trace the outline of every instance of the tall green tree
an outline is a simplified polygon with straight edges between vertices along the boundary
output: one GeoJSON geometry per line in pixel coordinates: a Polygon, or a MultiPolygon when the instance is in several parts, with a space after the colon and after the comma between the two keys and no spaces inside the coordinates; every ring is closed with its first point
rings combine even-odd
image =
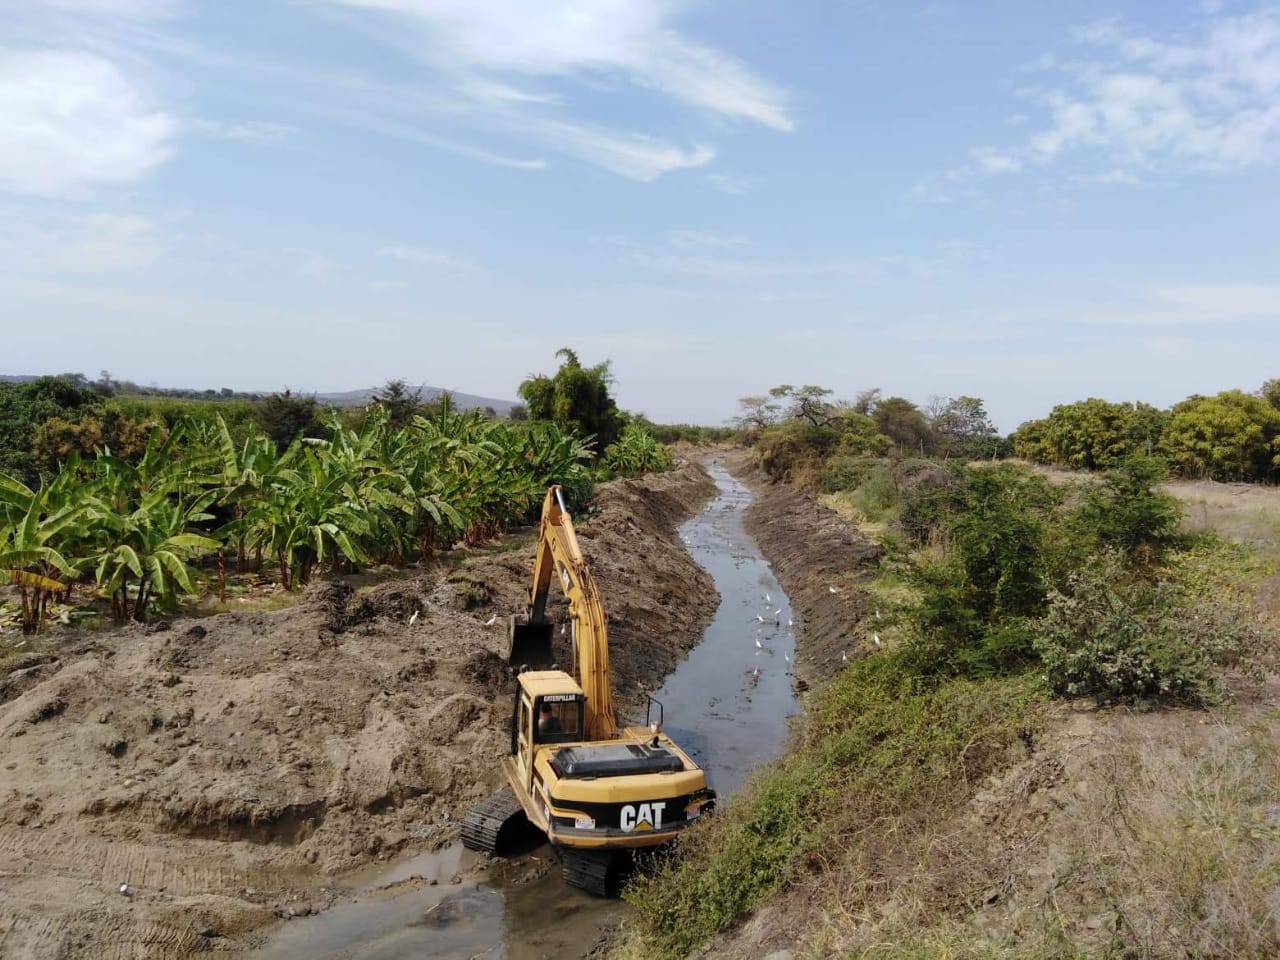
{"type": "Polygon", "coordinates": [[[1162,451],[1179,471],[1186,475],[1225,480],[1259,480],[1272,478],[1280,465],[1280,411],[1261,398],[1238,390],[1229,390],[1211,397],[1193,396],[1174,406],[1161,441],[1162,451]]]}
{"type": "Polygon", "coordinates": [[[610,393],[613,380],[608,360],[591,367],[584,367],[574,351],[566,347],[557,351],[556,356],[562,363],[553,376],[538,374],[532,375],[520,384],[518,393],[527,406],[530,419],[552,422],[583,437],[594,437],[597,451],[602,451],[619,438],[623,424],[623,417],[610,393]]]}
{"type": "Polygon", "coordinates": [[[255,412],[258,427],[276,443],[278,449],[283,452],[296,438],[324,438],[328,432],[321,418],[321,411],[314,396],[299,396],[286,389],[283,393],[273,394],[264,399],[255,412]]]}
{"type": "Polygon", "coordinates": [[[967,396],[949,399],[930,425],[936,440],[938,453],[945,457],[973,458],[991,456],[992,445],[996,438],[997,432],[985,410],[983,402],[980,398],[967,396]]]}

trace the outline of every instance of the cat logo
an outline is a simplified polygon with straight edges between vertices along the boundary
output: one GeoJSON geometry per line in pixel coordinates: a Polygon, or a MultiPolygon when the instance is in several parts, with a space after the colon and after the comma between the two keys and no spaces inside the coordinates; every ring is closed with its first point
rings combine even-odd
{"type": "Polygon", "coordinates": [[[620,813],[620,827],[625,832],[656,830],[662,828],[662,817],[666,802],[641,803],[637,806],[629,804],[622,806],[620,813]]]}

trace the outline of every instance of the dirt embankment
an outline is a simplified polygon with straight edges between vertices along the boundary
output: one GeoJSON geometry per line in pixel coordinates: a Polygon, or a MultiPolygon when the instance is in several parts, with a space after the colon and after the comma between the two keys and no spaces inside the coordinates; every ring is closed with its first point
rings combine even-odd
{"type": "MultiPolygon", "coordinates": [[[[284,611],[238,613],[58,638],[55,653],[10,664],[0,683],[0,957],[118,958],[182,956],[199,949],[242,949],[254,943],[252,931],[283,913],[318,908],[331,899],[331,876],[410,848],[428,848],[452,841],[465,807],[497,784],[513,687],[504,668],[505,618],[526,603],[533,547],[527,534],[518,550],[451,560],[428,573],[356,593],[338,582],[314,585],[300,605],[284,611]]],[[[679,544],[674,530],[714,492],[714,484],[696,467],[661,476],[606,484],[578,530],[610,615],[611,648],[624,710],[644,685],[655,685],[699,638],[716,606],[715,586],[679,544]]]]}
{"type": "Polygon", "coordinates": [[[763,474],[751,467],[745,453],[726,458],[731,470],[751,488],[755,498],[744,514],[744,525],[770,563],[798,616],[796,675],[802,686],[817,685],[828,679],[844,665],[845,659],[864,655],[872,648],[873,614],[864,582],[874,577],[884,550],[831,510],[787,484],[771,484],[763,474]]]}

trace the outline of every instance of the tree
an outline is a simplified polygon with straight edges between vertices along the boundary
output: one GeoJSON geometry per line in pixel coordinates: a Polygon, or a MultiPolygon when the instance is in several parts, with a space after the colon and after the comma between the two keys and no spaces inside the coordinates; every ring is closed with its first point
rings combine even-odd
{"type": "Polygon", "coordinates": [[[1156,489],[1167,479],[1168,469],[1164,461],[1155,457],[1133,456],[1121,461],[1104,476],[1103,482],[1086,488],[1079,517],[1087,532],[1103,548],[1118,549],[1125,558],[1143,561],[1154,559],[1172,540],[1177,532],[1182,515],[1181,501],[1156,489]]]}
{"type": "Polygon", "coordinates": [[[287,387],[283,394],[271,394],[255,409],[255,418],[260,429],[272,439],[280,450],[285,450],[297,437],[322,438],[328,434],[320,418],[319,406],[314,396],[296,396],[287,387]]]}
{"type": "Polygon", "coordinates": [[[955,456],[968,459],[990,455],[997,433],[984,408],[983,401],[977,397],[962,396],[948,401],[940,414],[933,420],[931,427],[937,439],[939,453],[944,457],[955,456]]]}
{"type": "Polygon", "coordinates": [[[792,419],[801,420],[815,427],[831,427],[838,418],[838,414],[833,405],[825,399],[833,393],[831,389],[813,385],[797,387],[787,384],[782,384],[771,389],[768,394],[776,400],[790,403],[786,416],[792,419]]]}
{"type": "Polygon", "coordinates": [[[902,397],[890,397],[876,401],[872,415],[879,431],[900,447],[923,453],[933,448],[933,436],[924,415],[914,403],[902,397]]]}
{"type": "Polygon", "coordinates": [[[1259,391],[1259,395],[1271,405],[1275,409],[1280,410],[1280,379],[1270,379],[1263,384],[1259,391]]]}
{"type": "Polygon", "coordinates": [[[32,447],[36,432],[40,425],[55,417],[77,422],[82,414],[99,408],[103,399],[97,392],[63,377],[42,377],[25,383],[0,383],[0,471],[11,474],[29,486],[39,485],[40,471],[32,456],[32,447]]]}
{"type": "Polygon", "coordinates": [[[780,417],[781,405],[769,396],[754,395],[739,398],[740,413],[731,420],[735,426],[749,433],[757,433],[776,423],[780,417]]]}
{"type": "Polygon", "coordinates": [[[867,416],[872,415],[880,400],[881,388],[870,388],[860,392],[849,407],[855,412],[867,416]]]}
{"type": "Polygon", "coordinates": [[[388,380],[380,392],[373,395],[371,402],[386,412],[389,424],[394,428],[407,426],[422,407],[421,388],[410,390],[404,379],[388,380]]]}
{"type": "Polygon", "coordinates": [[[623,419],[609,390],[613,382],[608,360],[591,367],[583,367],[576,353],[568,348],[561,348],[555,355],[562,363],[554,376],[532,375],[520,384],[518,394],[527,405],[530,419],[553,422],[564,429],[575,431],[584,437],[594,437],[599,451],[617,441],[623,424],[623,419]]]}
{"type": "Polygon", "coordinates": [[[1174,406],[1161,441],[1161,448],[1178,470],[1187,475],[1229,480],[1252,480],[1268,478],[1275,474],[1280,453],[1280,412],[1266,401],[1238,390],[1222,391],[1213,397],[1193,396],[1174,406]]]}

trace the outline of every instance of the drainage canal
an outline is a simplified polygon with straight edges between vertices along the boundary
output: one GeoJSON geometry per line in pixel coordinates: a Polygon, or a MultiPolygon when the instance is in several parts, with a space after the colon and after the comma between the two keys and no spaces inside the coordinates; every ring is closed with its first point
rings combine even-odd
{"type": "MultiPolygon", "coordinates": [[[[308,957],[317,960],[391,960],[497,958],[520,960],[580,957],[590,951],[605,929],[625,913],[625,904],[593,898],[562,883],[558,869],[547,870],[549,851],[544,845],[528,855],[487,868],[459,844],[402,861],[347,887],[353,899],[273,931],[264,947],[245,956],[257,959],[308,957]]],[[[756,765],[775,759],[785,750],[789,717],[796,711],[791,672],[795,654],[790,606],[766,561],[744,530],[742,516],[751,499],[750,491],[714,459],[707,466],[720,491],[699,515],[680,527],[680,537],[696,560],[712,575],[722,602],[704,637],[655,694],[665,707],[666,729],[705,769],[723,801],[739,790],[756,765]]]]}

